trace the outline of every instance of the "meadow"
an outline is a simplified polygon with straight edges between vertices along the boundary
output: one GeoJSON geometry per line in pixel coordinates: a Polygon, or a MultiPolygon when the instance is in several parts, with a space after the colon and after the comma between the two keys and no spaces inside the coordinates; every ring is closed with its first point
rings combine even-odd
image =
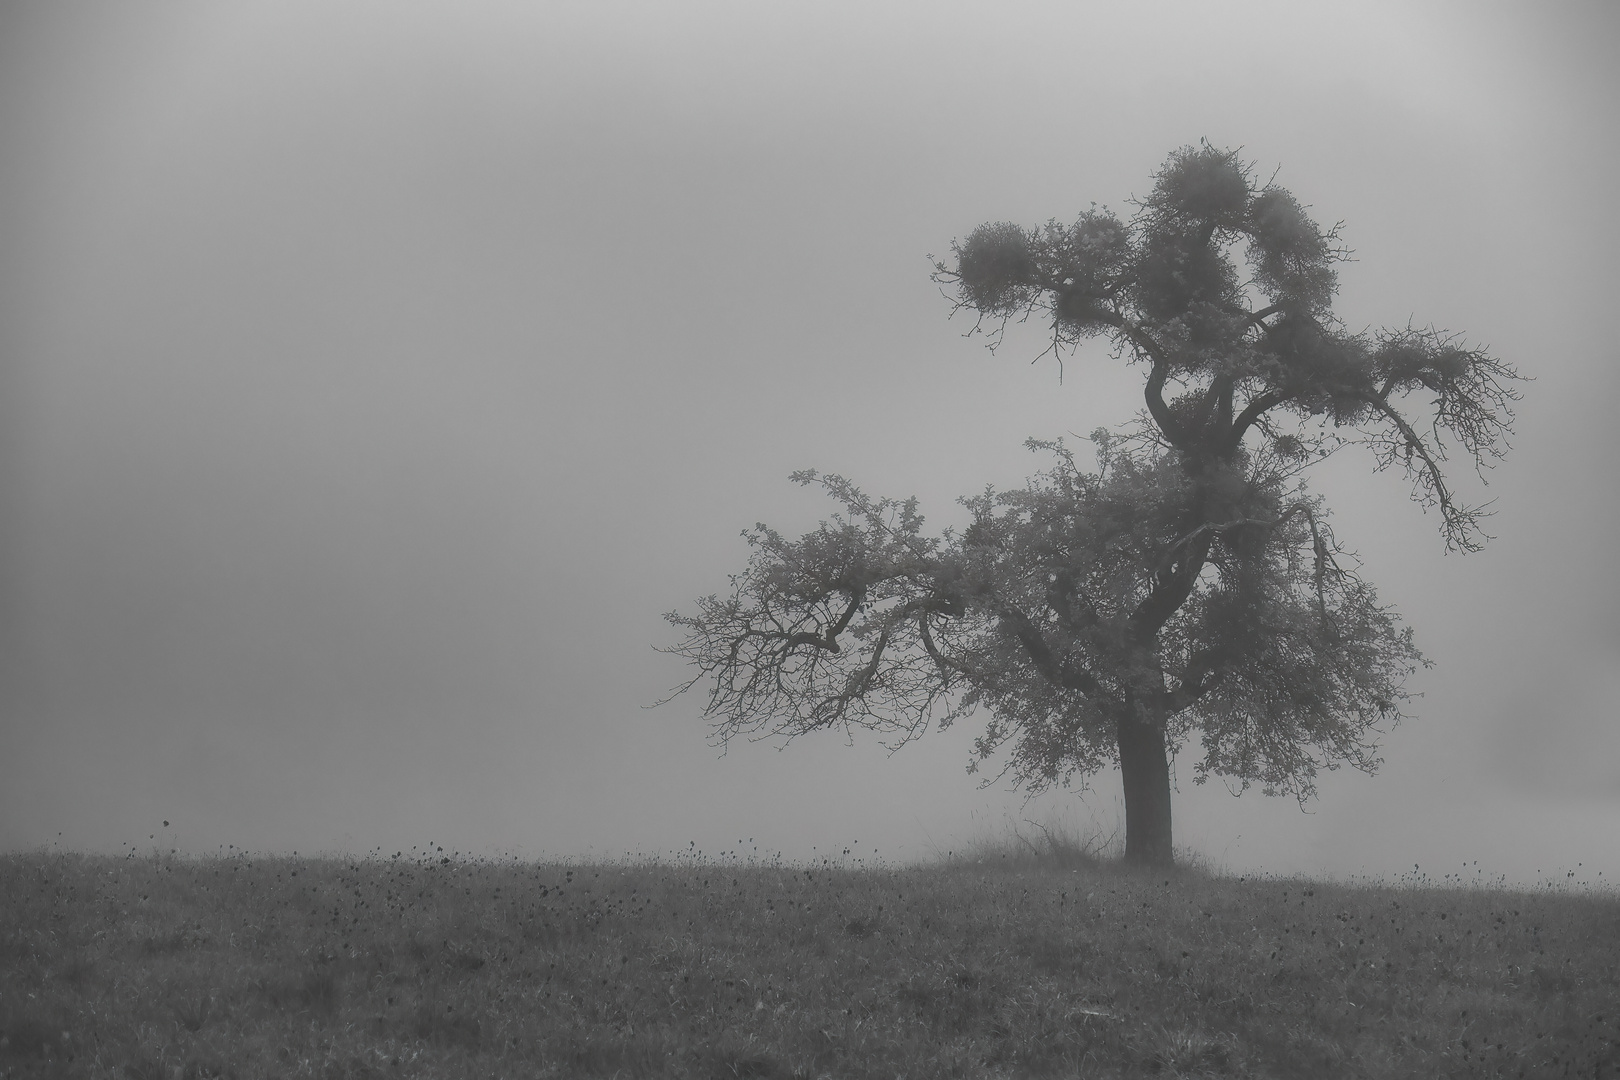
{"type": "Polygon", "coordinates": [[[1493,889],[1452,877],[1368,885],[1134,870],[1052,844],[1052,850],[994,850],[914,868],[841,856],[811,866],[705,855],[594,865],[468,859],[421,851],[363,858],[98,856],[35,853],[0,857],[0,1075],[183,1080],[217,1077],[1166,1077],[1620,1077],[1620,902],[1612,891],[1493,889]]]}

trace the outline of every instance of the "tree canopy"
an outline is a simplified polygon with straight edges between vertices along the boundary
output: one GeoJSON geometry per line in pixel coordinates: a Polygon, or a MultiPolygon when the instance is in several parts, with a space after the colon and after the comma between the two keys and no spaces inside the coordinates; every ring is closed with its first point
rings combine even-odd
{"type": "Polygon", "coordinates": [[[1143,370],[1145,411],[1118,430],[1092,433],[1093,468],[1062,444],[1031,441],[1052,463],[1020,489],[967,496],[968,525],[931,536],[913,501],[871,497],[844,478],[802,471],[793,480],[832,495],[841,511],[796,541],[760,524],[745,534],[752,554],[727,593],[701,599],[695,613],[666,615],[686,636],[671,649],[697,669],[679,693],[703,683],[717,738],[795,736],[822,729],[871,729],[895,746],[974,713],[985,717],[973,764],[1035,790],[1070,783],[1118,763],[1124,784],[1128,860],[1171,861],[1169,756],[1196,739],[1201,752],[1193,774],[1308,798],[1319,771],[1346,764],[1372,772],[1379,735],[1403,716],[1406,680],[1424,661],[1411,636],[1340,546],[1324,503],[1304,482],[1310,466],[1349,446],[1370,451],[1372,469],[1402,471],[1418,503],[1436,512],[1446,547],[1471,552],[1485,541],[1482,509],[1457,500],[1443,467],[1458,452],[1480,472],[1506,451],[1518,374],[1488,353],[1435,328],[1350,332],[1332,315],[1337,263],[1347,256],[1335,229],[1322,229],[1288,190],[1257,180],[1236,153],[1202,145],[1173,152],[1129,221],[1093,206],[1071,224],[982,224],[935,266],[935,279],[996,347],[1009,320],[1043,320],[1059,358],[1094,336],[1143,370]]]}

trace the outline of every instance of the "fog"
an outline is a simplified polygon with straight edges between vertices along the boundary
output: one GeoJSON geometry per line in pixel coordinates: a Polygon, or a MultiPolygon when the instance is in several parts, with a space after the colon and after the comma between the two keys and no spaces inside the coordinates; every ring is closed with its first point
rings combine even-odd
{"type": "Polygon", "coordinates": [[[918,496],[932,526],[961,520],[956,496],[1018,483],[1042,464],[1021,445],[1129,420],[1142,376],[1097,347],[1055,364],[1030,326],[990,356],[929,280],[929,261],[982,221],[1070,219],[1094,201],[1126,210],[1171,149],[1200,140],[1236,148],[1342,230],[1357,260],[1344,266],[1338,310],[1351,327],[1429,323],[1460,331],[1529,374],[1513,453],[1482,483],[1453,461],[1465,497],[1497,499],[1484,552],[1451,556],[1403,482],[1346,453],[1314,480],[1384,600],[1400,609],[1436,667],[1415,676],[1416,718],[1388,735],[1379,774],[1334,773],[1309,805],[1190,784],[1193,758],[1178,761],[1177,841],[1211,866],[1282,874],[1620,876],[1620,583],[1611,421],[1620,368],[1610,309],[1617,294],[1617,23],[1607,4],[1098,5],[392,4],[9,4],[0,19],[0,848],[143,850],[448,851],[584,858],[690,850],[923,859],[1038,822],[1104,838],[1118,826],[1118,774],[1035,799],[967,774],[973,722],[889,754],[869,739],[710,746],[698,696],[646,709],[686,677],[661,614],[719,589],[747,557],[740,531],[761,520],[792,534],[834,508],[786,479],[797,468],[843,473],[874,493],[918,496]]]}

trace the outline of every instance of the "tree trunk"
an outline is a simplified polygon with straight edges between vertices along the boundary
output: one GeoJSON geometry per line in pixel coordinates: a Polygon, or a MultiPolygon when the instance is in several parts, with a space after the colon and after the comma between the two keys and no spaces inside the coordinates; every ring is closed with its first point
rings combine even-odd
{"type": "Polygon", "coordinates": [[[1167,749],[1163,724],[1155,718],[1130,716],[1129,711],[1118,723],[1119,754],[1123,783],[1126,820],[1126,862],[1145,865],[1168,866],[1172,864],[1171,800],[1167,749]]]}

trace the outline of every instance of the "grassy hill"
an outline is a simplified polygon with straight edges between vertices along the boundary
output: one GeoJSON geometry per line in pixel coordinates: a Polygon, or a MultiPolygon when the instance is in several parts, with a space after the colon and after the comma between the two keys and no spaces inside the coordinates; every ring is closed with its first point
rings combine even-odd
{"type": "Polygon", "coordinates": [[[1426,887],[1422,880],[1381,887],[1140,872],[1080,858],[995,856],[928,867],[750,865],[738,860],[595,866],[448,860],[433,858],[118,858],[30,854],[0,859],[0,1075],[175,1077],[961,1077],[1000,1076],[1467,1077],[1620,1076],[1620,904],[1612,894],[1426,887]]]}

